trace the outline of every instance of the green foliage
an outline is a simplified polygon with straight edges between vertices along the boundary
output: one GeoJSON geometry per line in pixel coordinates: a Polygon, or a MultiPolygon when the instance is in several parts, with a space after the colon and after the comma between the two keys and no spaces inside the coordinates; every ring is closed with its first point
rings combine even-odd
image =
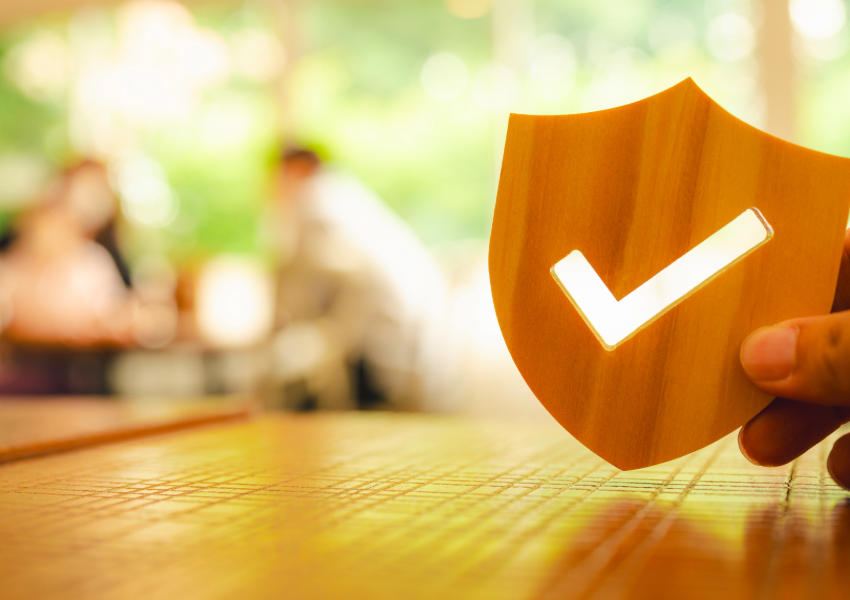
{"type": "MultiPolygon", "coordinates": [[[[172,223],[160,228],[135,227],[128,223],[123,226],[125,249],[131,259],[153,252],[166,254],[177,262],[194,262],[222,252],[254,252],[256,220],[261,205],[267,200],[270,162],[268,156],[276,150],[281,135],[273,87],[244,81],[234,77],[219,87],[205,93],[188,119],[136,123],[128,132],[134,140],[133,146],[155,160],[164,168],[168,182],[177,197],[179,212],[172,223]]],[[[48,160],[56,173],[75,157],[68,140],[71,89],[58,99],[28,97],[11,78],[9,68],[0,71],[0,157],[7,153],[39,155],[48,160]]],[[[227,33],[246,24],[260,26],[268,21],[267,15],[224,3],[204,6],[197,11],[196,20],[203,26],[227,33]]],[[[7,54],[17,46],[47,30],[67,41],[71,17],[31,22],[0,34],[0,64],[7,64],[7,54]]],[[[115,34],[115,11],[109,10],[99,16],[115,34]]],[[[0,212],[0,223],[9,223],[10,214],[0,212]]]]}
{"type": "MultiPolygon", "coordinates": [[[[65,113],[64,106],[50,102],[39,102],[27,96],[10,81],[5,75],[0,78],[0,153],[11,152],[36,153],[51,157],[55,162],[68,158],[67,139],[65,132],[65,113]]],[[[0,37],[0,65],[6,63],[11,46],[23,36],[19,31],[0,37]]]]}
{"type": "MultiPolygon", "coordinates": [[[[292,4],[288,24],[281,28],[271,4],[220,2],[191,5],[197,24],[217,32],[226,40],[245,27],[288,32],[289,66],[282,98],[276,85],[262,85],[234,77],[203,94],[191,116],[136,126],[132,135],[135,146],[162,165],[180,204],[175,221],[157,229],[129,228],[127,240],[131,255],[162,251],[178,261],[195,261],[222,251],[253,251],[257,216],[271,192],[270,172],[282,132],[289,132],[289,142],[309,145],[341,167],[357,175],[414,228],[426,243],[487,237],[495,195],[506,114],[486,111],[474,98],[476,76],[495,59],[492,18],[458,19],[438,0],[314,0],[292,4]],[[427,96],[419,79],[427,58],[443,51],[456,55],[467,68],[470,80],[458,98],[443,102],[427,96]]],[[[709,19],[704,0],[637,0],[583,1],[537,0],[533,2],[533,36],[556,34],[568,40],[576,55],[571,92],[556,99],[538,97],[521,72],[519,110],[553,114],[595,109],[594,97],[612,98],[610,89],[623,83],[622,68],[641,81],[615,99],[631,102],[690,76],[733,113],[750,101],[752,92],[731,89],[736,78],[752,82],[748,61],[722,64],[712,58],[704,43],[709,19]],[[684,59],[667,60],[649,38],[660,15],[675,13],[687,21],[693,39],[684,59]],[[623,48],[635,55],[630,64],[613,68],[598,57],[601,42],[610,55],[623,48]]],[[[37,153],[58,167],[69,160],[68,102],[29,98],[4,73],[0,74],[0,152],[37,153]]],[[[850,127],[835,127],[835,118],[850,123],[850,111],[845,107],[847,63],[838,61],[825,79],[807,86],[804,98],[805,140],[828,151],[850,153],[850,127]]],[[[68,20],[41,20],[0,35],[0,64],[14,45],[46,29],[67,38],[68,20]]],[[[114,9],[103,12],[114,28],[114,9]]]]}

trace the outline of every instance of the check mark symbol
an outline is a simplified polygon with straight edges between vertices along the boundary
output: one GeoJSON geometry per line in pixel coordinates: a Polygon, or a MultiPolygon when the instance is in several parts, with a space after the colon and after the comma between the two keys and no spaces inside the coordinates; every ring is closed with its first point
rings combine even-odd
{"type": "Polygon", "coordinates": [[[579,250],[574,250],[550,269],[551,274],[606,350],[612,350],[668,311],[688,296],[765,243],[773,236],[773,229],[756,208],[750,208],[622,299],[618,302],[579,250]]]}

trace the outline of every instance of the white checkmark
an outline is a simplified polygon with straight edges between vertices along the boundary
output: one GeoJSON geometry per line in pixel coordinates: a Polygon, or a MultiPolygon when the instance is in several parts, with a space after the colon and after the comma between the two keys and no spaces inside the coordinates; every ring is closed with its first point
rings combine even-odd
{"type": "Polygon", "coordinates": [[[714,234],[696,246],[618,302],[579,250],[574,250],[550,269],[551,274],[606,350],[613,350],[640,330],[672,308],[692,292],[708,283],[722,272],[768,241],[774,235],[771,227],[757,208],[750,208],[714,234]]]}

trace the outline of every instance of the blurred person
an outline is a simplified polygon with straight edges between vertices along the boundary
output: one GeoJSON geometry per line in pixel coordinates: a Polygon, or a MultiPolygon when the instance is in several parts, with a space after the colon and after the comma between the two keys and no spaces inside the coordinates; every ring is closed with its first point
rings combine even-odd
{"type": "Polygon", "coordinates": [[[284,151],[279,164],[277,195],[264,220],[268,241],[273,245],[279,264],[278,299],[278,332],[273,341],[276,378],[285,391],[285,402],[289,408],[384,408],[410,410],[427,408],[429,390],[440,377],[428,333],[445,301],[445,283],[435,262],[406,224],[354,178],[325,168],[314,151],[298,148],[284,151]]]}
{"type": "Polygon", "coordinates": [[[85,160],[66,171],[48,191],[44,200],[22,216],[5,239],[0,257],[0,314],[7,355],[0,371],[0,390],[9,393],[100,393],[106,391],[103,374],[106,350],[135,344],[149,324],[144,307],[131,290],[127,267],[118,249],[115,232],[118,203],[109,183],[105,166],[97,161],[85,160]]]}

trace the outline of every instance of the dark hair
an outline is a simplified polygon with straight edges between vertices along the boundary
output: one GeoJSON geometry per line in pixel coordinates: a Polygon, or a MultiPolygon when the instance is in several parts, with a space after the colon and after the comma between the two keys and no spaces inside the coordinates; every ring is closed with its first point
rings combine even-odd
{"type": "Polygon", "coordinates": [[[294,161],[301,160],[307,162],[312,166],[317,167],[321,165],[321,160],[316,152],[307,148],[299,147],[285,147],[280,154],[280,163],[285,164],[294,161]]]}
{"type": "Polygon", "coordinates": [[[63,177],[67,177],[75,175],[79,172],[89,168],[97,169],[105,172],[107,168],[103,162],[99,160],[91,158],[84,158],[71,163],[64,168],[62,172],[63,177]]]}

